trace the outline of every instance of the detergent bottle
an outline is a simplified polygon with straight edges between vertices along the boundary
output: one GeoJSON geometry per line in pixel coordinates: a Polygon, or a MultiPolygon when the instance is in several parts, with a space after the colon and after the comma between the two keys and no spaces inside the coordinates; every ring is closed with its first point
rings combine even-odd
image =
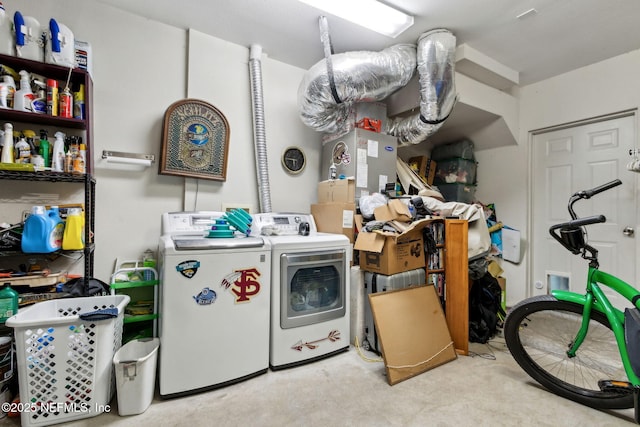
{"type": "Polygon", "coordinates": [[[4,128],[3,145],[0,160],[1,163],[14,163],[14,150],[13,129],[13,125],[10,123],[5,123],[4,128]]]}
{"type": "Polygon", "coordinates": [[[30,214],[26,219],[24,223],[21,245],[22,252],[27,253],[51,253],[61,248],[50,244],[53,241],[52,236],[55,226],[53,219],[48,214],[44,206],[33,206],[30,214]]]}
{"type": "Polygon", "coordinates": [[[13,109],[19,111],[23,111],[32,112],[32,103],[35,98],[35,96],[31,89],[30,80],[30,76],[28,72],[22,69],[19,73],[21,77],[20,85],[20,89],[15,92],[14,96],[13,105],[13,109]]]}
{"type": "Polygon", "coordinates": [[[85,245],[84,238],[84,217],[80,208],[70,208],[67,215],[66,224],[64,228],[64,233],[62,241],[62,250],[78,250],[83,249],[85,245]]]}
{"type": "Polygon", "coordinates": [[[18,310],[19,294],[15,290],[11,288],[9,283],[5,283],[0,290],[0,323],[4,323],[8,319],[14,315],[17,314],[18,310]]]}
{"type": "Polygon", "coordinates": [[[56,139],[55,139],[51,161],[51,170],[58,172],[64,172],[65,155],[64,148],[64,144],[65,134],[62,132],[56,132],[54,135],[56,139]]]}
{"type": "Polygon", "coordinates": [[[38,62],[44,62],[44,39],[45,35],[38,20],[33,17],[27,16],[23,16],[18,10],[14,14],[15,44],[16,56],[38,62]]]}
{"type": "Polygon", "coordinates": [[[14,55],[13,34],[13,27],[11,19],[7,14],[3,4],[0,1],[0,54],[9,55],[14,55]]]}
{"type": "Polygon", "coordinates": [[[53,224],[53,229],[50,235],[50,243],[51,247],[55,247],[57,249],[61,249],[63,240],[65,227],[65,223],[62,219],[59,213],[59,206],[52,206],[47,213],[51,220],[53,224]]]}
{"type": "Polygon", "coordinates": [[[69,67],[75,67],[75,39],[73,33],[68,27],[52,18],[49,20],[49,30],[45,35],[45,61],[46,63],[69,67]]]}
{"type": "Polygon", "coordinates": [[[43,157],[44,161],[44,167],[49,168],[51,167],[50,144],[47,138],[48,138],[47,131],[45,130],[41,130],[40,133],[39,150],[39,154],[43,157]]]}

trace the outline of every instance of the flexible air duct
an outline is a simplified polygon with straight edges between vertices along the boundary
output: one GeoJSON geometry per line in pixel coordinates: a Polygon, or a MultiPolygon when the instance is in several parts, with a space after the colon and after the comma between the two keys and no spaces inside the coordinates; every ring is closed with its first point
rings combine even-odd
{"type": "Polygon", "coordinates": [[[456,101],[454,73],[456,38],[451,32],[445,29],[437,29],[422,34],[418,41],[417,56],[417,69],[419,77],[420,95],[420,112],[412,116],[388,121],[385,130],[387,134],[398,137],[399,144],[403,145],[420,143],[439,129],[450,114],[456,101]]]}
{"type": "Polygon", "coordinates": [[[258,45],[251,45],[249,62],[251,86],[255,151],[258,187],[260,208],[260,212],[267,213],[271,212],[271,201],[268,169],[266,139],[263,98],[262,85],[261,60],[262,48],[258,45]]]}
{"type": "Polygon", "coordinates": [[[416,67],[416,46],[409,44],[399,44],[377,52],[357,51],[331,55],[332,74],[330,76],[327,68],[326,59],[319,61],[306,72],[298,90],[298,104],[301,120],[308,126],[317,131],[336,133],[341,131],[348,126],[348,118],[355,102],[369,102],[382,100],[406,85],[415,73],[416,67]]]}
{"type": "MultiPolygon", "coordinates": [[[[456,100],[454,74],[456,37],[447,29],[435,29],[422,34],[418,41],[417,55],[415,45],[403,44],[395,45],[376,53],[360,51],[335,54],[317,63],[307,71],[298,89],[298,105],[302,121],[308,126],[318,131],[333,133],[349,131],[349,118],[353,105],[358,102],[370,102],[383,100],[407,84],[417,69],[420,87],[420,113],[413,116],[388,121],[384,131],[389,135],[396,136],[402,145],[419,143],[438,130],[451,112],[456,100]]],[[[322,41],[328,38],[326,26],[321,25],[322,41]]]]}

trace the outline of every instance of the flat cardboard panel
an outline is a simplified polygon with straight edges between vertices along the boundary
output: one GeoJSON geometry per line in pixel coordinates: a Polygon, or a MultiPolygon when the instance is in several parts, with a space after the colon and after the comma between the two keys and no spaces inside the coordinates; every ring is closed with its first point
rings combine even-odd
{"type": "Polygon", "coordinates": [[[432,285],[427,285],[369,295],[374,321],[381,345],[389,384],[393,385],[457,358],[454,346],[437,293],[432,285]]]}
{"type": "Polygon", "coordinates": [[[348,237],[350,242],[354,243],[354,215],[356,211],[355,207],[355,203],[321,203],[321,204],[311,204],[311,214],[313,215],[316,225],[318,231],[327,233],[342,234],[348,237]]]}

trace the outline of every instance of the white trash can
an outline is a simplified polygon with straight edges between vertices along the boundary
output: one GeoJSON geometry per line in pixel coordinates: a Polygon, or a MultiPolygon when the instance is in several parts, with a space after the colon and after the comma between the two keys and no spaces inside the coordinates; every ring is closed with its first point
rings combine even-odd
{"type": "Polygon", "coordinates": [[[133,415],[143,413],[150,405],[154,395],[157,360],[157,352],[160,342],[159,338],[132,340],[121,347],[112,358],[115,367],[118,410],[119,416],[133,415]]]}

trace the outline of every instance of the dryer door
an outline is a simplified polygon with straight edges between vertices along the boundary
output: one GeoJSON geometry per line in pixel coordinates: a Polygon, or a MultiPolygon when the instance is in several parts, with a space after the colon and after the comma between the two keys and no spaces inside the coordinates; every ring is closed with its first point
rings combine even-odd
{"type": "Polygon", "coordinates": [[[283,254],[281,258],[281,305],[280,320],[281,328],[285,329],[308,325],[343,317],[346,311],[345,301],[346,297],[346,253],[344,249],[326,251],[283,254]]]}

